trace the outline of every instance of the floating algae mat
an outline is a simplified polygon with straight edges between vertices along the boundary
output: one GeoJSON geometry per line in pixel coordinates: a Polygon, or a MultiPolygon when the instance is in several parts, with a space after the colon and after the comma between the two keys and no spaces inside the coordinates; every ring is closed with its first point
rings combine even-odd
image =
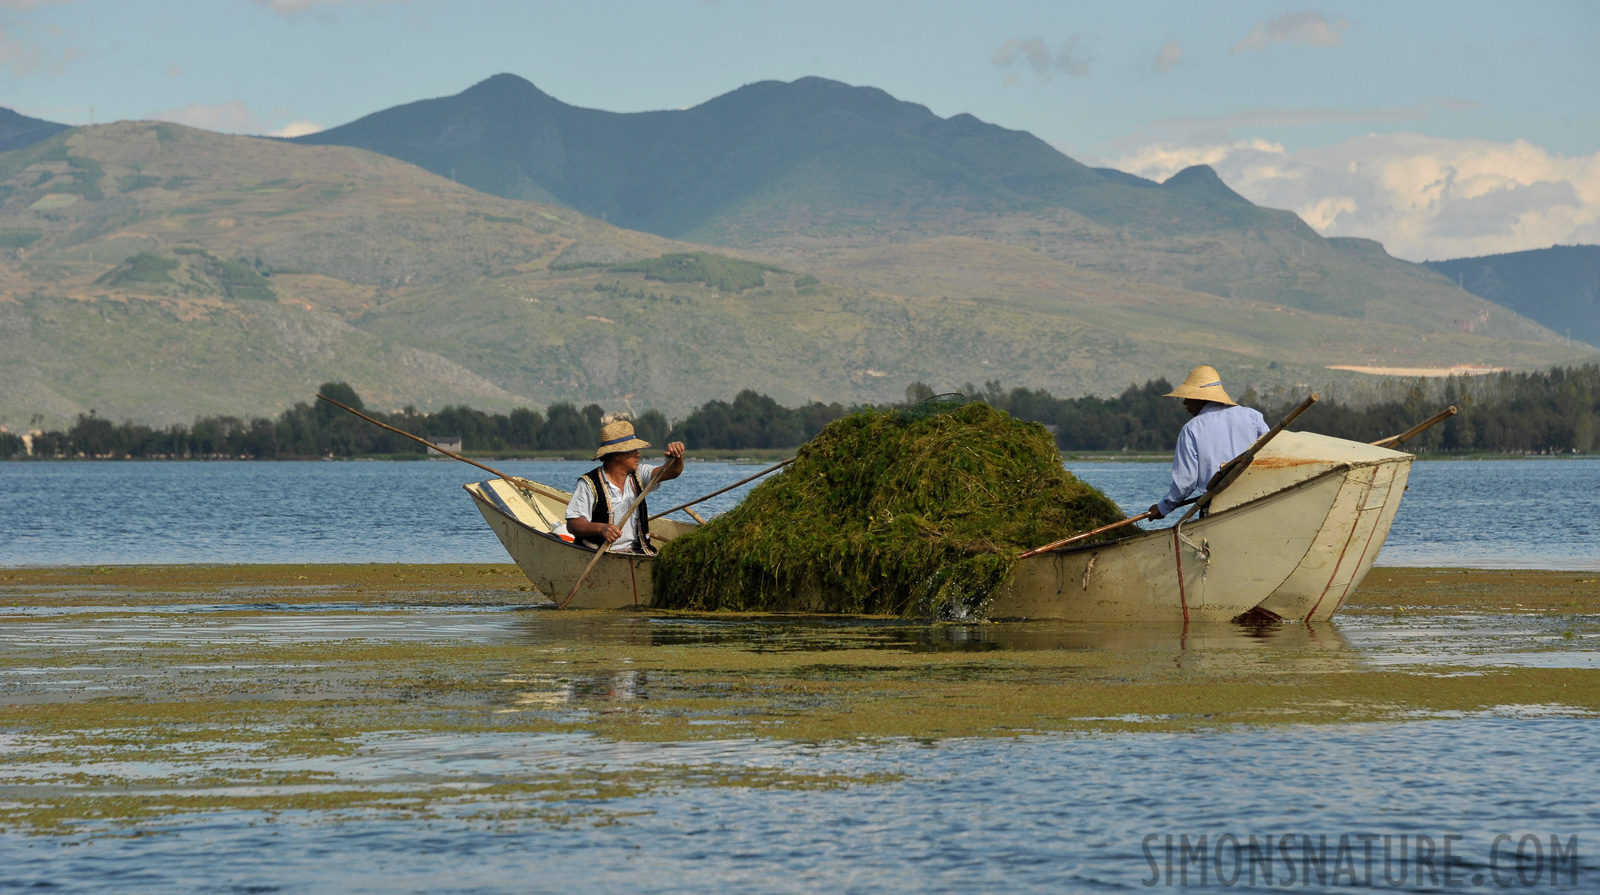
{"type": "Polygon", "coordinates": [[[956,617],[983,613],[992,594],[1007,578],[1022,551],[1126,517],[1112,501],[1065,470],[1053,439],[1040,424],[1016,420],[981,401],[925,410],[857,413],[834,422],[799,450],[795,464],[752,490],[739,506],[665,545],[653,569],[656,605],[680,609],[745,611],[809,609],[837,612],[956,617]]]}

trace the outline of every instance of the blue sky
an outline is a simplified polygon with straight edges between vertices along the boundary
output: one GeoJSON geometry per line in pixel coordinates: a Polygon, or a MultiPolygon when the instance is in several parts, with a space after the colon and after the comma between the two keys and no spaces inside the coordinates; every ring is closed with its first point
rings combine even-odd
{"type": "Polygon", "coordinates": [[[1325,234],[1377,237],[1403,257],[1449,257],[1570,242],[1600,242],[1600,72],[1600,4],[1587,2],[1451,3],[1146,3],[754,2],[750,0],[558,3],[493,0],[0,0],[0,106],[67,123],[157,117],[240,134],[328,127],[401,102],[455,93],[496,72],[515,72],[565,102],[617,111],[686,107],[757,80],[817,75],[877,87],[946,116],[966,112],[1003,126],[1031,131],[1076,158],[1161,178],[1190,163],[1207,162],[1252,201],[1295,210],[1325,234]]]}

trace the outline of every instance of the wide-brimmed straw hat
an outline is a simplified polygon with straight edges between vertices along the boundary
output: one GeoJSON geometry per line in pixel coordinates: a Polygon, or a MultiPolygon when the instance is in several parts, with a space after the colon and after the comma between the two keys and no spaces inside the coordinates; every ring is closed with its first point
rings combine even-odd
{"type": "Polygon", "coordinates": [[[597,460],[610,453],[625,452],[650,447],[649,443],[636,437],[633,425],[626,420],[619,420],[604,426],[601,430],[601,442],[594,456],[597,460]]]}
{"type": "Polygon", "coordinates": [[[1200,365],[1191,371],[1185,381],[1166,396],[1211,401],[1227,405],[1236,405],[1223,388],[1220,376],[1214,368],[1206,365],[1200,365]]]}

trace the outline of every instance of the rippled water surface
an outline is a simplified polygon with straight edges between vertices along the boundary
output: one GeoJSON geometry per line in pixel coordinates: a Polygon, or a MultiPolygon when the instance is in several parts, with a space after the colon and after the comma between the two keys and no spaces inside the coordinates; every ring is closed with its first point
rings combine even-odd
{"type": "MultiPolygon", "coordinates": [[[[337,824],[309,824],[290,812],[269,823],[241,813],[213,815],[160,835],[71,842],[0,837],[0,887],[44,891],[371,892],[1116,892],[1189,889],[1450,891],[1444,876],[1396,859],[1386,869],[1402,885],[1386,885],[1381,838],[1374,861],[1363,860],[1360,836],[1390,836],[1394,858],[1400,837],[1426,836],[1440,848],[1452,836],[1455,881],[1493,889],[1496,872],[1517,890],[1590,891],[1600,876],[1600,814],[1591,795],[1600,788],[1591,721],[1487,716],[1453,721],[1169,736],[1113,735],[822,748],[745,741],[658,745],[612,744],[562,736],[444,736],[375,742],[367,760],[371,774],[465,772],[525,776],[578,763],[619,769],[661,763],[765,766],[903,776],[901,782],[805,792],[700,788],[615,803],[618,816],[599,824],[490,826],[463,817],[457,822],[353,819],[337,824]],[[1167,869],[1166,837],[1207,837],[1210,861],[1222,836],[1277,842],[1292,836],[1295,877],[1280,856],[1275,883],[1201,884],[1199,863],[1167,869]],[[1490,860],[1496,835],[1579,841],[1574,865],[1490,860]],[[1340,838],[1352,847],[1345,875],[1306,882],[1301,837],[1308,835],[1325,873],[1336,870],[1340,838]]],[[[1223,850],[1225,873],[1235,873],[1232,851],[1223,850]]]]}
{"type": "MultiPolygon", "coordinates": [[[[415,606],[304,587],[292,598],[233,586],[126,601],[112,588],[81,584],[0,606],[0,709],[41,723],[0,722],[0,818],[14,807],[83,793],[216,797],[221,810],[166,811],[130,825],[74,816],[56,836],[0,828],[0,891],[119,892],[995,892],[1600,890],[1600,715],[1572,703],[1562,683],[1600,670],[1600,614],[1573,601],[1559,611],[1383,608],[1317,625],[1178,627],[1026,623],[931,625],[874,619],[696,617],[530,610],[501,578],[486,598],[415,606]],[[767,674],[836,688],[786,696],[799,714],[898,710],[892,701],[850,703],[833,697],[872,685],[870,665],[935,668],[949,680],[987,674],[1007,699],[1087,685],[1209,686],[1392,678],[1492,688],[1513,672],[1520,690],[1468,710],[1402,711],[1382,723],[1210,725],[1158,733],[1160,719],[1114,703],[1081,732],[1040,734],[1023,713],[1015,736],[793,741],[727,735],[727,714],[687,722],[719,739],[638,743],[581,732],[497,728],[527,714],[569,720],[578,731],[612,713],[700,698],[712,704],[767,674]],[[139,731],[91,728],[70,754],[50,751],[83,731],[50,732],[54,712],[113,717],[120,707],[243,699],[266,693],[298,712],[368,693],[385,718],[344,753],[269,749],[289,712],[264,703],[236,749],[198,735],[139,752],[139,731]],[[713,652],[734,669],[686,696],[668,666],[646,675],[628,663],[648,650],[686,657],[713,652]],[[500,696],[458,727],[417,729],[428,697],[436,717],[454,682],[500,696]],[[445,658],[404,672],[419,690],[392,697],[350,657],[417,654],[445,658]],[[383,807],[284,808],[285,798],[351,788],[396,795],[383,807]],[[618,664],[572,672],[570,649],[603,644],[618,664]],[[1268,867],[1238,861],[1251,836],[1278,846],[1268,867]],[[418,786],[461,793],[413,811],[405,800],[418,786]],[[480,673],[462,657],[494,651],[505,663],[480,673]],[[240,795],[276,798],[270,809],[250,809],[240,795]],[[1425,840],[1434,863],[1416,860],[1425,840]]],[[[0,566],[220,562],[504,562],[504,554],[459,486],[477,476],[455,463],[0,463],[0,566]]],[[[1600,569],[1600,461],[1420,462],[1381,563],[1600,569]]],[[[1084,463],[1072,469],[1135,512],[1163,490],[1162,464],[1084,463]]],[[[759,467],[703,462],[665,489],[659,507],[711,490],[759,467]]],[[[563,486],[590,464],[506,461],[506,470],[563,486]]],[[[1561,579],[1577,601],[1594,599],[1591,573],[1561,579]]]]}
{"type": "MultiPolygon", "coordinates": [[[[0,566],[64,564],[346,562],[500,562],[505,554],[460,486],[483,476],[461,463],[440,460],[424,462],[0,462],[0,566]]],[[[1600,460],[1572,460],[1416,462],[1395,526],[1379,559],[1379,564],[1600,569],[1600,460]]],[[[1167,471],[1161,463],[1072,463],[1073,471],[1108,494],[1130,513],[1142,511],[1164,493],[1167,471]]],[[[667,508],[747,476],[760,466],[692,461],[683,477],[662,486],[652,505],[667,508]]],[[[502,470],[568,488],[591,462],[503,461],[502,470]]],[[[703,509],[714,514],[734,505],[750,485],[709,501],[703,509]]]]}
{"type": "MultiPolygon", "coordinates": [[[[109,831],[89,818],[82,836],[0,835],[0,889],[73,892],[877,892],[1127,892],[1147,889],[1345,891],[1446,891],[1462,887],[1588,892],[1600,879],[1600,764],[1593,760],[1600,720],[1556,706],[1561,694],[1552,690],[1549,705],[1525,704],[1416,721],[1167,733],[1097,733],[806,745],[754,739],[656,743],[610,742],[585,734],[390,731],[367,735],[354,754],[323,758],[256,758],[264,770],[334,772],[343,785],[402,791],[421,782],[457,781],[464,799],[413,819],[402,810],[230,810],[173,817],[109,831]],[[636,794],[536,793],[490,802],[469,798],[475,788],[528,781],[658,773],[673,768],[666,783],[636,794]],[[740,771],[838,778],[840,786],[707,785],[740,771]],[[1278,844],[1255,887],[1242,875],[1234,841],[1278,844]],[[1438,850],[1449,840],[1454,862],[1420,865],[1410,851],[1420,836],[1438,850]],[[1205,861],[1178,850],[1205,837],[1205,861]]],[[[707,618],[462,609],[402,611],[330,604],[287,606],[146,607],[85,622],[65,611],[12,612],[0,648],[77,651],[80,667],[14,669],[0,677],[2,691],[47,699],[102,686],[99,698],[134,699],[148,682],[105,673],[97,654],[165,645],[328,643],[331,649],[416,640],[548,647],[597,641],[668,647],[691,645],[826,655],[840,650],[1117,653],[1130,676],[1162,669],[1269,675],[1289,669],[1333,674],[1372,666],[1455,669],[1496,666],[1592,668],[1600,627],[1593,616],[1353,616],[1332,624],[1253,628],[1026,624],[934,626],[884,620],[707,618]]],[[[609,681],[529,680],[526,704],[588,713],[653,695],[644,677],[621,671],[609,681]]],[[[29,790],[18,782],[63,773],[36,758],[0,761],[0,804],[29,790]]],[[[168,771],[158,761],[95,769],[120,775],[134,789],[168,771]]],[[[221,665],[208,670],[239,682],[283,673],[284,667],[221,665]]],[[[209,666],[186,666],[167,673],[206,673],[209,666]]],[[[19,742],[0,732],[0,751],[19,742]]]]}

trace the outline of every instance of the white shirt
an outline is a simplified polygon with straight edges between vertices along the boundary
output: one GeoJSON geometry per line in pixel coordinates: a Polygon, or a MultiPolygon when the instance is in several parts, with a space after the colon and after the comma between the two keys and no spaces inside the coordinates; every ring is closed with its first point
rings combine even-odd
{"type": "MultiPolygon", "coordinates": [[[[580,476],[575,486],[565,514],[568,520],[574,519],[591,520],[595,504],[595,495],[590,481],[587,476],[580,476]]],[[[617,525],[617,516],[629,509],[637,496],[631,478],[625,478],[623,487],[619,489],[602,470],[600,477],[606,486],[612,524],[617,525]]],[[[609,551],[623,553],[636,552],[635,547],[638,513],[634,512],[623,524],[619,525],[621,535],[612,545],[609,551]]],[[[637,471],[640,487],[648,487],[657,467],[641,463],[637,471]]]]}
{"type": "Polygon", "coordinates": [[[1246,450],[1270,429],[1260,413],[1248,407],[1224,405],[1216,402],[1208,402],[1195,417],[1185,424],[1179,434],[1172,469],[1172,485],[1167,495],[1156,504],[1160,512],[1165,516],[1192,493],[1203,489],[1220,467],[1246,450]]]}

